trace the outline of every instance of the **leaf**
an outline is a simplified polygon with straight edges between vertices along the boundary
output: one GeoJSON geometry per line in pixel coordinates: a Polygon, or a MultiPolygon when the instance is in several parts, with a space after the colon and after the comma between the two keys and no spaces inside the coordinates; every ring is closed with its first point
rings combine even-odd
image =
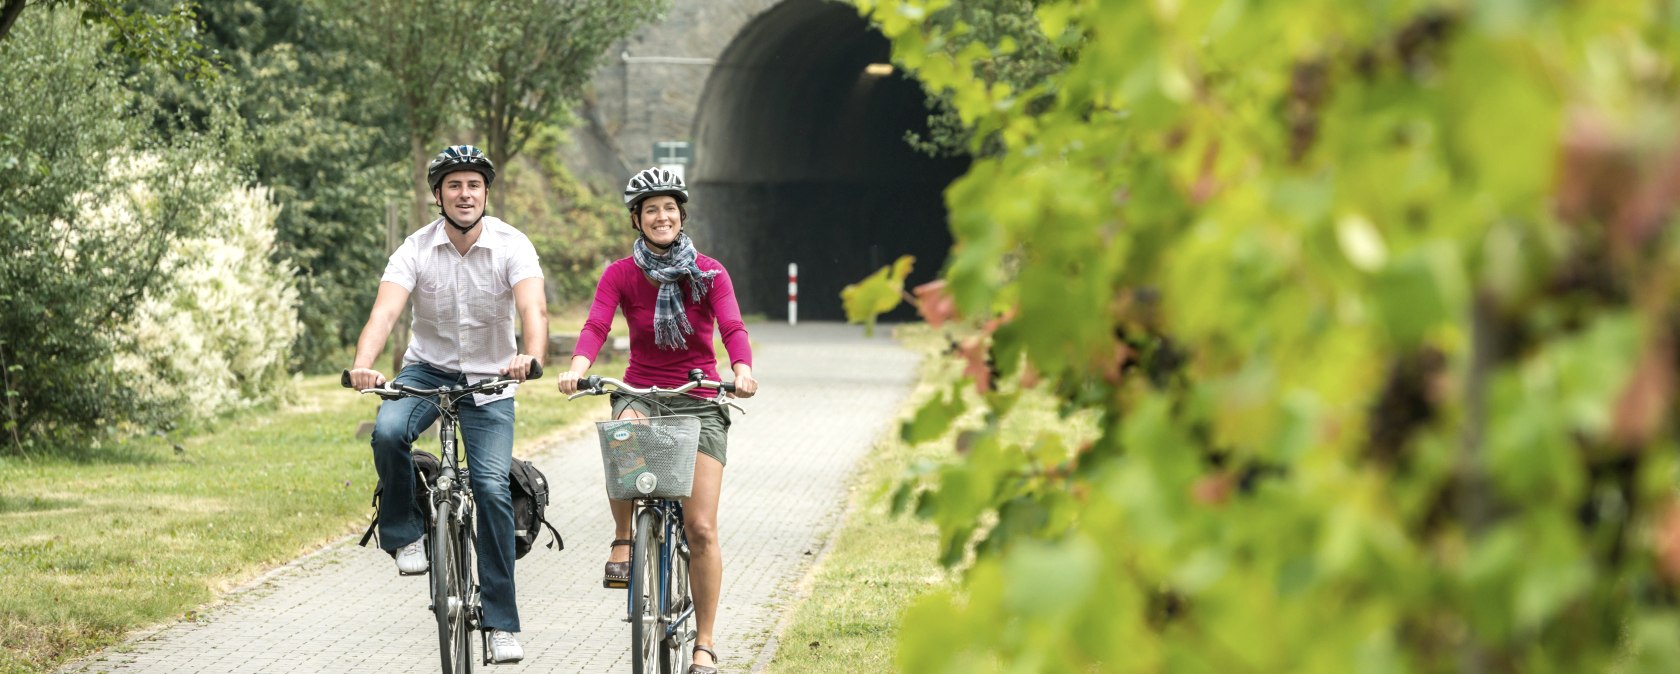
{"type": "Polygon", "coordinates": [[[906,442],[913,445],[931,441],[944,435],[950,427],[951,423],[967,409],[961,397],[952,391],[948,391],[943,395],[934,397],[918,408],[912,419],[901,426],[900,436],[906,442]]]}
{"type": "Polygon", "coordinates": [[[866,334],[873,335],[873,327],[878,316],[897,307],[904,295],[904,281],[913,265],[914,257],[906,255],[900,257],[891,265],[882,268],[859,282],[848,285],[842,289],[841,296],[848,323],[866,325],[866,334]]]}

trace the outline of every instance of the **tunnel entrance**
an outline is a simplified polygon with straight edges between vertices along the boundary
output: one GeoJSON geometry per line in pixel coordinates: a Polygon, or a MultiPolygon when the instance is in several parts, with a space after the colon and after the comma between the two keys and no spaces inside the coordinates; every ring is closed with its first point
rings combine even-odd
{"type": "MultiPolygon", "coordinates": [[[[758,17],[738,34],[713,69],[695,119],[695,161],[688,174],[694,205],[689,229],[701,250],[723,261],[734,278],[741,310],[783,320],[787,316],[786,274],[788,262],[799,264],[800,319],[844,320],[839,291],[906,253],[917,257],[910,284],[932,280],[941,268],[951,244],[942,190],[967,168],[967,159],[936,159],[914,151],[903,139],[908,129],[925,133],[928,113],[919,83],[899,72],[883,76],[865,72],[870,63],[889,63],[890,44],[847,4],[817,0],[787,0],[758,17]]],[[[886,318],[910,318],[913,311],[903,307],[886,318]]]]}

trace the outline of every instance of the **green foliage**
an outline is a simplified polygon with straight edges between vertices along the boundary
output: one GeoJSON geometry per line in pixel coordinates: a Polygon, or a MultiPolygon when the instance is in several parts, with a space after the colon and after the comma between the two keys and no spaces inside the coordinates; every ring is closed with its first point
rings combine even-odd
{"type": "Polygon", "coordinates": [[[1675,378],[1680,242],[1672,226],[1680,200],[1680,103],[1680,10],[1671,3],[1286,3],[1051,1],[1033,3],[1042,39],[1071,46],[1068,65],[1025,90],[996,86],[993,65],[1011,46],[963,39],[943,0],[857,0],[894,44],[894,59],[950,104],[975,137],[999,142],[946,192],[955,244],[944,277],[957,311],[987,338],[989,366],[1010,386],[1040,386],[1098,425],[1095,440],[1059,453],[1051,441],[1000,435],[1016,398],[986,393],[987,425],[971,436],[967,452],[920,481],[919,511],[939,525],[948,563],[969,560],[961,589],[924,598],[905,617],[898,665],[903,672],[1210,671],[1671,671],[1680,665],[1671,635],[1680,627],[1680,506],[1676,506],[1675,378]]]}
{"type": "Polygon", "coordinates": [[[530,140],[532,152],[509,162],[506,183],[499,180],[492,204],[495,214],[523,230],[532,241],[543,266],[551,304],[573,306],[589,302],[604,265],[629,253],[625,235],[629,228],[627,212],[615,194],[595,194],[585,182],[574,177],[560,159],[568,139],[561,125],[544,125],[535,131],[530,140]]]}
{"type": "Polygon", "coordinates": [[[383,99],[394,102],[408,146],[411,195],[407,231],[436,218],[425,168],[438,149],[432,145],[440,131],[457,121],[470,102],[468,82],[484,74],[484,48],[492,32],[499,28],[482,17],[480,3],[460,0],[325,0],[324,6],[329,15],[346,17],[355,54],[375,67],[372,89],[383,99]]]}
{"type": "MultiPolygon", "coordinates": [[[[1036,0],[970,0],[928,8],[927,23],[941,34],[934,47],[947,55],[967,58],[975,77],[990,89],[1027,96],[1023,108],[1038,112],[1049,103],[1050,91],[1035,86],[1066,68],[1077,54],[1078,39],[1053,41],[1040,32],[1035,14],[1036,0]]],[[[953,98],[956,90],[928,91],[928,135],[907,131],[907,141],[918,150],[933,156],[986,155],[1002,151],[1001,139],[995,134],[976,135],[953,98]]]]}
{"type": "Polygon", "coordinates": [[[879,316],[892,310],[898,306],[905,295],[904,282],[914,263],[914,256],[900,256],[892,265],[885,266],[859,282],[848,285],[842,289],[841,296],[848,323],[864,323],[866,335],[872,335],[876,320],[879,316]]]}
{"type": "Polygon", "coordinates": [[[510,162],[542,126],[553,122],[577,101],[609,46],[627,36],[633,29],[657,16],[665,8],[666,0],[493,0],[481,4],[476,13],[479,20],[498,27],[485,36],[482,48],[473,50],[473,58],[480,59],[487,70],[474,79],[470,95],[466,99],[476,126],[487,139],[490,155],[496,162],[510,162]]]}
{"type": "Polygon", "coordinates": [[[342,348],[354,341],[366,317],[386,255],[386,205],[403,203],[407,149],[398,113],[389,100],[364,94],[376,87],[377,75],[354,49],[351,21],[319,2],[298,0],[290,2],[219,2],[200,10],[207,39],[228,65],[222,89],[194,97],[196,108],[214,108],[216,98],[230,102],[247,135],[245,159],[251,181],[268,189],[281,208],[276,225],[276,258],[290,261],[296,268],[299,298],[297,315],[304,328],[292,351],[294,369],[335,372],[343,366],[342,348]]]}
{"type": "MultiPolygon", "coordinates": [[[[132,60],[149,63],[194,79],[214,80],[217,74],[212,61],[206,57],[206,47],[197,39],[196,4],[189,1],[178,2],[154,11],[134,8],[135,3],[116,0],[47,0],[37,3],[40,12],[62,7],[79,9],[84,22],[106,28],[114,51],[132,60]]],[[[0,40],[6,39],[18,19],[29,4],[29,0],[6,0],[0,3],[0,40]]]]}
{"type": "Polygon", "coordinates": [[[60,431],[101,427],[134,418],[146,404],[128,383],[112,377],[112,354],[140,296],[166,282],[162,264],[173,242],[206,226],[206,207],[219,183],[211,147],[191,140],[139,150],[154,102],[121,89],[112,66],[101,58],[99,33],[67,10],[32,12],[22,17],[0,48],[0,86],[33,94],[8,97],[0,105],[0,228],[15,234],[0,262],[0,363],[4,370],[4,418],[8,444],[17,449],[60,431]],[[86,225],[95,218],[104,223],[97,230],[86,225]]]}
{"type": "MultiPolygon", "coordinates": [[[[114,375],[136,390],[162,422],[202,422],[231,411],[282,398],[290,391],[289,351],[301,328],[296,318],[297,297],[293,269],[272,259],[278,206],[270,202],[267,190],[228,186],[220,188],[211,214],[217,225],[198,236],[176,240],[159,265],[171,282],[147,291],[124,330],[114,375]]],[[[85,222],[93,232],[126,214],[108,213],[85,222]]]]}

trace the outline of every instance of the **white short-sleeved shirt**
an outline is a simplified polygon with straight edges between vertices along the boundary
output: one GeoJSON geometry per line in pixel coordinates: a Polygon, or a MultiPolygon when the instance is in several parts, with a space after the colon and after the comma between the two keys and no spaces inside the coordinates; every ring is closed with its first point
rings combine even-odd
{"type": "MultiPolygon", "coordinates": [[[[543,277],[534,247],[524,234],[499,219],[487,216],[482,218],[483,233],[464,256],[451,243],[441,217],[414,233],[391,255],[382,279],[408,289],[412,309],[411,340],[404,357],[404,366],[420,362],[442,370],[466,373],[469,383],[496,376],[516,354],[516,308],[511,288],[523,279],[543,277]]],[[[493,396],[474,396],[478,405],[514,395],[517,386],[510,386],[504,393],[493,396]]]]}

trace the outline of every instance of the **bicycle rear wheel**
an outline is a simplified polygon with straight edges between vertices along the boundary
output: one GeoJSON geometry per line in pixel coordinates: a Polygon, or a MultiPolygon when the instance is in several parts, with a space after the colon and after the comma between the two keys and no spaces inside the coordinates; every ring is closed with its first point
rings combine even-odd
{"type": "Polygon", "coordinates": [[[633,674],[655,674],[658,670],[659,643],[664,635],[659,619],[658,539],[660,519],[656,510],[646,507],[636,517],[630,581],[631,603],[632,658],[633,674]]]}
{"type": "Polygon", "coordinates": [[[453,504],[446,501],[437,505],[437,516],[431,536],[431,559],[430,563],[433,609],[438,625],[440,652],[443,674],[467,674],[471,668],[464,586],[460,560],[463,553],[453,525],[453,504]]]}
{"type": "Polygon", "coordinates": [[[689,551],[680,525],[677,525],[672,541],[671,568],[666,594],[670,606],[666,612],[672,622],[669,635],[661,642],[660,674],[687,674],[687,668],[692,662],[692,647],[695,635],[694,624],[696,618],[691,609],[693,602],[690,582],[689,551]]]}

